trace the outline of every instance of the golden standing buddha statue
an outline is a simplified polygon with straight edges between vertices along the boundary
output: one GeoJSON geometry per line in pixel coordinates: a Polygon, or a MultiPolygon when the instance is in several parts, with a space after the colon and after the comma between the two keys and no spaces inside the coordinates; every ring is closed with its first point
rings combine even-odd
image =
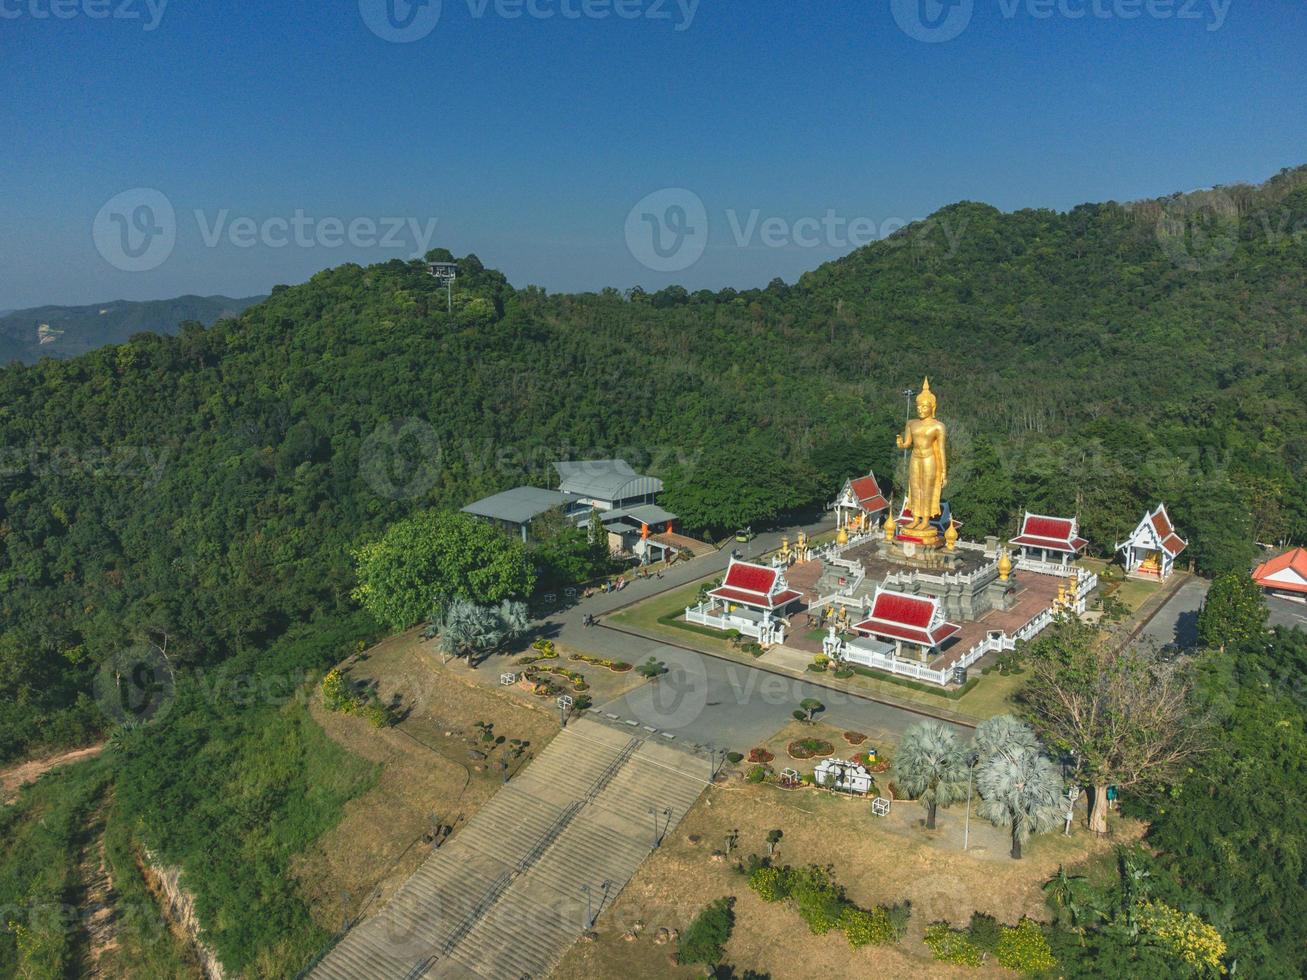
{"type": "Polygon", "coordinates": [[[917,418],[906,422],[904,433],[895,439],[899,449],[911,448],[908,469],[908,492],[907,507],[913,519],[903,530],[904,534],[918,539],[927,544],[937,543],[938,533],[928,522],[940,514],[940,498],[942,489],[947,482],[946,445],[946,428],[935,416],[937,402],[926,378],[916,400],[917,418]]]}

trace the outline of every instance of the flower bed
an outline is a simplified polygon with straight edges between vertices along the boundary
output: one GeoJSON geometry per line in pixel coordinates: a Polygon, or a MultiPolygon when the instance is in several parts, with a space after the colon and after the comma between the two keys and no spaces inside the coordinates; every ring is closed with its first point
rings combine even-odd
{"type": "Polygon", "coordinates": [[[767,764],[774,760],[775,755],[764,748],[754,748],[749,752],[748,759],[750,763],[767,764]]]}
{"type": "Polygon", "coordinates": [[[557,666],[551,667],[534,667],[524,675],[527,680],[535,681],[537,673],[551,674],[566,678],[573,690],[580,692],[588,690],[589,685],[581,673],[557,666]]]}
{"type": "Polygon", "coordinates": [[[792,759],[799,760],[828,757],[834,754],[834,746],[829,742],[822,739],[809,738],[792,741],[787,747],[787,752],[792,759]]]}
{"type": "Polygon", "coordinates": [[[534,642],[530,647],[537,653],[522,657],[516,663],[521,666],[527,666],[548,660],[557,659],[559,655],[552,640],[542,639],[534,642]]]}
{"type": "Polygon", "coordinates": [[[868,736],[864,733],[853,731],[847,731],[843,733],[844,740],[851,745],[859,745],[867,740],[868,736]]]}
{"type": "Polygon", "coordinates": [[[619,673],[627,672],[633,669],[633,665],[623,661],[616,661],[606,658],[600,658],[582,654],[573,654],[569,656],[569,660],[587,663],[596,666],[600,666],[619,673]]]}

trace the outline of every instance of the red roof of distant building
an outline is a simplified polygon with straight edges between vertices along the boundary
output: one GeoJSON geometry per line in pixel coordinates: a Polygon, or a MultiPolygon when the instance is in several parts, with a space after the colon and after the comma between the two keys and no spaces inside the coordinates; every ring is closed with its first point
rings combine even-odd
{"type": "Polygon", "coordinates": [[[877,595],[869,618],[855,625],[855,630],[885,638],[900,640],[934,648],[959,631],[960,627],[943,621],[937,600],[931,597],[913,596],[882,589],[877,595]]]}
{"type": "Polygon", "coordinates": [[[708,595],[727,601],[768,609],[779,607],[801,598],[802,592],[785,588],[778,569],[756,564],[731,560],[722,586],[710,591],[708,595]]]}
{"type": "Polygon", "coordinates": [[[873,474],[869,473],[868,475],[851,480],[849,484],[854,498],[862,509],[872,513],[888,508],[888,503],[884,497],[873,474]]]}
{"type": "Polygon", "coordinates": [[[1073,519],[1050,517],[1027,512],[1024,518],[1020,534],[1011,540],[1012,544],[1073,553],[1077,552],[1087,544],[1087,540],[1077,535],[1077,521],[1073,519]]]}
{"type": "Polygon", "coordinates": [[[1307,594],[1307,548],[1299,547],[1260,564],[1252,573],[1253,580],[1260,586],[1285,591],[1299,592],[1307,594]]]}

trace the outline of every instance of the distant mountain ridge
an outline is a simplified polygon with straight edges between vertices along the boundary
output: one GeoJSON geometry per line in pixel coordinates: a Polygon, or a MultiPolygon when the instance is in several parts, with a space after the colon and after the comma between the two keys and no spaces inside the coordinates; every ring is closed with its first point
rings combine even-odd
{"type": "Polygon", "coordinates": [[[0,313],[0,365],[16,360],[31,363],[43,357],[68,358],[110,344],[125,342],[134,334],[145,332],[174,336],[183,322],[196,321],[207,327],[222,319],[234,317],[264,298],[260,296],[236,299],[224,296],[185,295],[177,298],[148,301],[115,301],[83,306],[46,306],[0,313]]]}

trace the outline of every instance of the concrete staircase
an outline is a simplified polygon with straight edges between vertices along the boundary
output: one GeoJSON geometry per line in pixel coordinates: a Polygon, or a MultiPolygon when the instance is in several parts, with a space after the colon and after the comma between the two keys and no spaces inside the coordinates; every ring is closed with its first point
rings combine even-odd
{"type": "MultiPolygon", "coordinates": [[[[847,588],[847,584],[841,585],[840,578],[849,578],[848,570],[828,563],[823,558],[822,563],[823,568],[814,588],[815,593],[819,597],[832,595],[847,588]]],[[[853,597],[859,599],[872,596],[879,581],[869,574],[858,586],[854,591],[853,597]]]]}
{"type": "Polygon", "coordinates": [[[587,901],[582,886],[589,886],[593,914],[614,900],[655,844],[655,811],[659,836],[670,832],[706,786],[703,758],[593,721],[574,722],[418,870],[379,914],[355,927],[319,963],[311,975],[323,980],[390,979],[427,977],[517,980],[545,977],[587,925],[587,901]]]}

